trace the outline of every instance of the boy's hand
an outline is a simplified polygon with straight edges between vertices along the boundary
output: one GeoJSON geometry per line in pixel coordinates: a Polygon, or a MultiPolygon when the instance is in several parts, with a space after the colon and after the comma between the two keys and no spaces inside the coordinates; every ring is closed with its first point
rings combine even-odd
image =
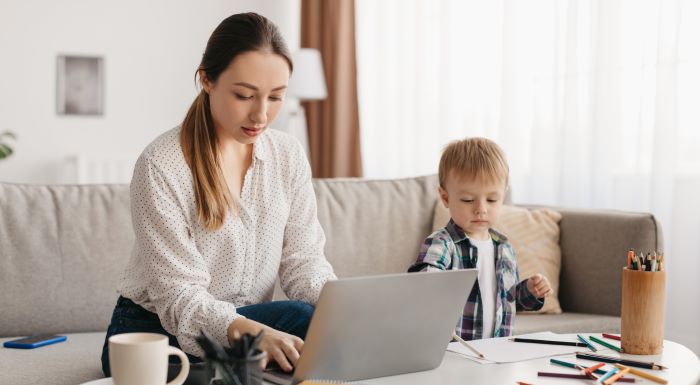
{"type": "Polygon", "coordinates": [[[527,288],[529,292],[533,294],[537,298],[543,298],[549,295],[552,291],[551,286],[547,278],[542,275],[538,273],[532,276],[528,279],[527,288]]]}

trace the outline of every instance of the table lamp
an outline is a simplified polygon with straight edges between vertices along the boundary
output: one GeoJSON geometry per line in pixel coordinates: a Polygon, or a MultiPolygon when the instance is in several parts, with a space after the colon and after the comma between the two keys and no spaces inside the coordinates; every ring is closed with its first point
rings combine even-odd
{"type": "Polygon", "coordinates": [[[320,53],[318,50],[310,48],[302,48],[293,54],[294,69],[289,81],[289,85],[287,95],[295,100],[289,100],[290,108],[288,127],[288,132],[295,136],[301,143],[309,158],[309,149],[307,125],[304,109],[300,101],[321,100],[327,98],[327,93],[322,61],[320,53]]]}

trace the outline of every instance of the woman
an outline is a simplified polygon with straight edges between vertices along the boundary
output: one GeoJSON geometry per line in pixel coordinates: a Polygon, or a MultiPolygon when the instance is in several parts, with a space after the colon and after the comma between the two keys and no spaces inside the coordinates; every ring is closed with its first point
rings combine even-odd
{"type": "Polygon", "coordinates": [[[280,110],[292,69],[289,52],[276,26],[261,15],[248,13],[234,15],[224,20],[211,35],[197,73],[202,89],[190,108],[181,126],[166,132],[148,146],[137,161],[131,185],[132,220],[136,237],[135,249],[121,280],[120,294],[103,347],[102,364],[105,375],[110,376],[107,339],[112,335],[129,332],[153,332],[169,335],[171,345],[181,347],[195,362],[203,353],[194,340],[203,329],[227,347],[236,334],[265,332],[259,346],[286,371],[291,371],[298,358],[315,303],[325,282],[336,278],[323,253],[325,238],[316,215],[316,204],[308,161],[299,143],[285,133],[267,129],[280,110]],[[290,301],[270,302],[277,276],[290,301]]]}

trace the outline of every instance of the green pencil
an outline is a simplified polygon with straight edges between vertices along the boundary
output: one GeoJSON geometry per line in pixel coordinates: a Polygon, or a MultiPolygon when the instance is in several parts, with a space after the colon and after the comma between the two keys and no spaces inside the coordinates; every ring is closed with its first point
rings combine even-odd
{"type": "MultiPolygon", "coordinates": [[[[576,369],[576,364],[563,361],[555,359],[551,358],[553,359],[550,359],[550,363],[555,364],[566,367],[576,369]]],[[[602,369],[597,369],[593,372],[599,374],[605,374],[608,372],[602,369]]],[[[581,365],[579,366],[582,367],[586,369],[589,367],[581,365]]]]}
{"type": "Polygon", "coordinates": [[[595,342],[606,347],[614,350],[618,352],[622,352],[622,350],[621,348],[611,344],[607,342],[597,338],[593,336],[589,336],[590,339],[595,342]]]}

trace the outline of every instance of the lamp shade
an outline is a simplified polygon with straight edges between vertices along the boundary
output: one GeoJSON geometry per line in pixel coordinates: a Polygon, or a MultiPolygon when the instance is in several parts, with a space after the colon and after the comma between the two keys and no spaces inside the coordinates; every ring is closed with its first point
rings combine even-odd
{"type": "Polygon", "coordinates": [[[321,56],[319,50],[308,48],[303,48],[293,54],[292,57],[294,64],[294,69],[289,81],[288,95],[303,100],[316,100],[325,99],[327,96],[326,86],[321,56]]]}

